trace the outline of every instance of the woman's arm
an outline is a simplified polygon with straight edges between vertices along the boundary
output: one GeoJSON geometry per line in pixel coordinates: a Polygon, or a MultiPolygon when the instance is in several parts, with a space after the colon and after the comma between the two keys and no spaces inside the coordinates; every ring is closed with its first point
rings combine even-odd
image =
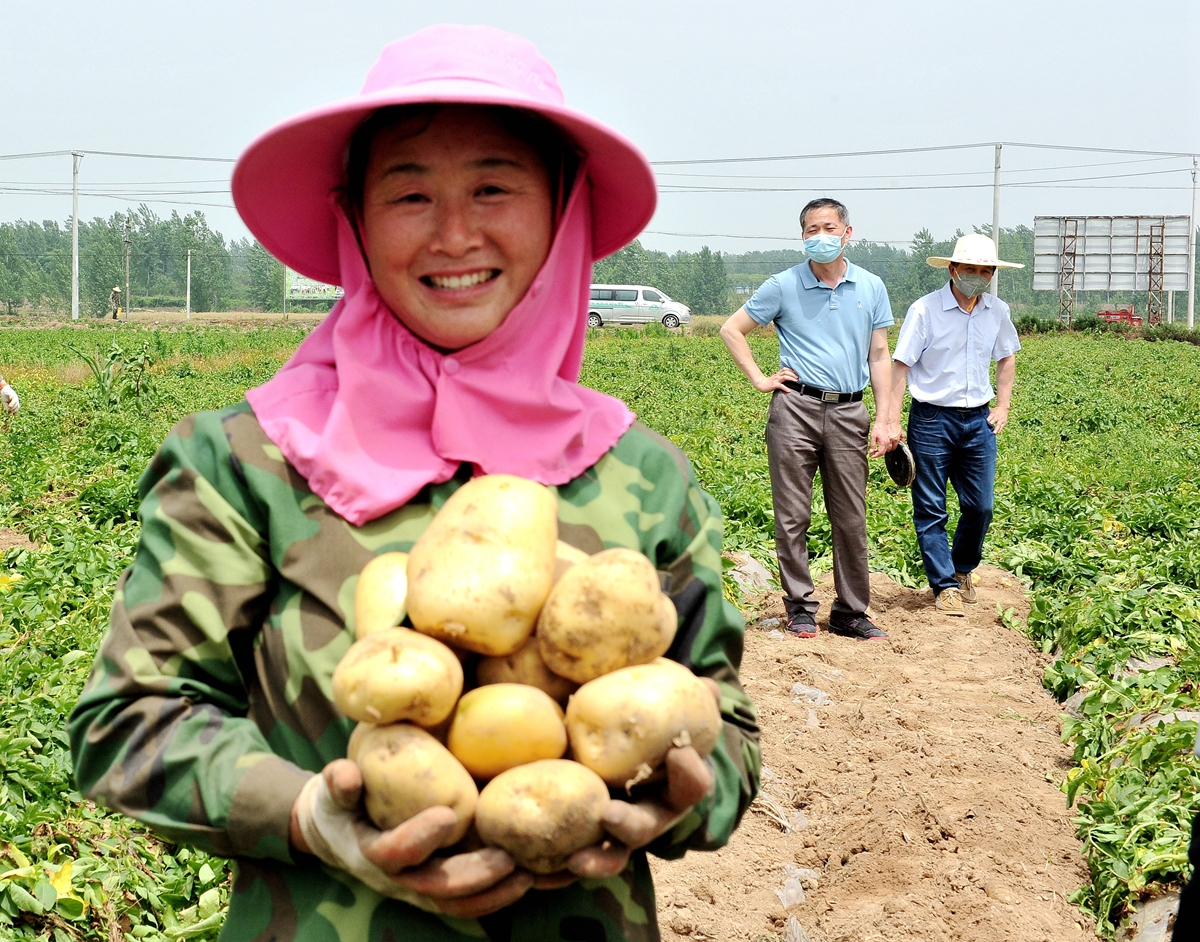
{"type": "Polygon", "coordinates": [[[111,621],[83,693],[69,720],[76,781],[88,797],[137,819],[176,839],[224,856],[261,856],[289,860],[288,828],[291,806],[311,773],[277,756],[248,712],[249,702],[243,671],[253,670],[253,647],[273,573],[262,536],[247,520],[249,508],[232,466],[220,416],[203,414],[185,419],[171,433],[139,483],[141,532],[135,560],[118,585],[111,621]]]}

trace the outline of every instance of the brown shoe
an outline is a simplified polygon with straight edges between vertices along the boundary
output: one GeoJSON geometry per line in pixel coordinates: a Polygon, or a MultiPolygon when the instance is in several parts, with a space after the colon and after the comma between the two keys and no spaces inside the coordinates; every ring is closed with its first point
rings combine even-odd
{"type": "Polygon", "coordinates": [[[955,578],[959,584],[962,601],[966,603],[974,603],[978,601],[978,598],[975,587],[976,577],[971,573],[956,573],[955,578]]]}
{"type": "Polygon", "coordinates": [[[936,595],[934,604],[935,610],[942,614],[961,617],[965,615],[964,603],[962,594],[958,588],[952,587],[943,590],[936,595]]]}

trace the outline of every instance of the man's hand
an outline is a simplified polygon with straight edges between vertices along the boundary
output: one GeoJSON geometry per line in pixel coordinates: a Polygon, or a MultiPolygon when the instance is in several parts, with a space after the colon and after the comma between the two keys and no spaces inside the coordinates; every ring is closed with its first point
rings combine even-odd
{"type": "Polygon", "coordinates": [[[1009,407],[996,406],[990,409],[987,420],[988,424],[992,427],[994,434],[998,435],[1007,424],[1009,412],[1009,407]]]}
{"type": "Polygon", "coordinates": [[[870,458],[880,457],[895,448],[900,440],[898,432],[898,426],[894,426],[882,417],[878,416],[870,431],[870,448],[868,453],[870,458]]]}
{"type": "MultiPolygon", "coordinates": [[[[615,839],[575,852],[568,861],[568,869],[578,877],[603,878],[619,874],[627,864],[632,850],[646,845],[670,829],[685,814],[714,788],[715,780],[712,770],[691,746],[669,749],[666,759],[667,780],[658,798],[634,803],[611,799],[603,815],[604,829],[615,839]]],[[[716,683],[709,678],[700,678],[706,683],[719,705],[720,693],[716,683]]]]}
{"type": "Polygon", "coordinates": [[[798,382],[798,376],[789,367],[782,367],[778,372],[770,376],[765,376],[760,380],[752,381],[755,388],[761,392],[771,392],[779,390],[785,393],[792,391],[786,386],[784,382],[798,382]]]}
{"type": "Polygon", "coordinates": [[[314,854],[325,863],[346,871],[382,894],[430,910],[436,910],[465,919],[497,911],[515,902],[535,884],[533,875],[517,869],[509,854],[494,847],[447,857],[432,857],[455,829],[456,817],[451,808],[440,806],[427,809],[392,830],[380,831],[365,818],[361,809],[363,782],[357,764],[343,758],[327,765],[320,776],[311,779],[293,805],[290,832],[293,847],[300,852],[314,854]]]}

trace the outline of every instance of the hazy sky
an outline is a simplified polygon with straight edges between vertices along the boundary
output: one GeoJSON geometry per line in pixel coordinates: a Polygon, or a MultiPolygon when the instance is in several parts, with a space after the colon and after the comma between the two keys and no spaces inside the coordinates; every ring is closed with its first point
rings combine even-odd
{"type": "MultiPolygon", "coordinates": [[[[532,0],[409,2],[218,0],[199,2],[0,0],[0,155],[73,149],[232,157],[266,127],[301,110],[353,94],[384,43],[435,22],[487,23],[530,37],[558,72],[568,103],[613,125],[640,145],[652,161],[818,154],[1001,141],[1200,153],[1200,4],[1197,0],[944,2],[899,0],[742,2],[544,2],[532,0]]],[[[796,238],[797,211],[813,195],[835,195],[849,205],[856,238],[901,242],[926,225],[939,237],[991,220],[993,150],[989,147],[941,153],[656,167],[663,193],[644,245],[669,250],[707,245],[728,252],[796,245],[766,237],[796,238]],[[713,187],[770,187],[784,192],[704,192],[713,187]]],[[[1005,147],[1001,225],[1031,224],[1034,214],[1189,213],[1191,200],[1190,160],[1005,147]],[[1037,181],[1065,181],[1052,186],[1016,186],[1037,181]]],[[[192,206],[145,200],[161,215],[200,208],[226,237],[246,235],[227,194],[230,164],[140,160],[88,155],[81,166],[81,217],[107,216],[141,200],[91,194],[160,191],[160,200],[218,205],[192,206]]],[[[71,158],[0,160],[0,220],[69,218],[71,158]],[[55,192],[31,195],[32,184],[55,192]]]]}

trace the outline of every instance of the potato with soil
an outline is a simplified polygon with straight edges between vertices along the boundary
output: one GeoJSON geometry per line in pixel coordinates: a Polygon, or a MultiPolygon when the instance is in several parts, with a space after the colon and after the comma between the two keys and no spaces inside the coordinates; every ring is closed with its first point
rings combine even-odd
{"type": "Polygon", "coordinates": [[[722,721],[718,705],[708,685],[678,663],[660,658],[652,663],[623,668],[584,684],[571,698],[565,716],[574,759],[597,773],[607,784],[628,789],[649,778],[662,765],[670,748],[691,745],[703,759],[712,752],[722,732],[722,721]]]}
{"type": "Polygon", "coordinates": [[[435,726],[449,716],[462,691],[464,679],[462,666],[457,656],[442,642],[406,628],[389,628],[374,633],[354,643],[342,658],[332,676],[333,699],[344,714],[357,721],[381,724],[408,721],[424,726],[435,726]]]}
{"type": "Polygon", "coordinates": [[[481,792],[475,814],[476,829],[486,844],[507,850],[520,866],[540,875],[564,869],[570,854],[603,840],[602,816],[610,799],[607,787],[595,773],[575,762],[559,759],[549,759],[515,767],[495,777],[481,792]]]}
{"type": "Polygon", "coordinates": [[[362,773],[367,815],[382,830],[396,827],[427,808],[445,805],[454,811],[459,823],[441,846],[447,847],[461,840],[470,827],[478,798],[478,790],[471,776],[446,748],[426,731],[408,724],[394,724],[357,731],[353,758],[362,773]]]}
{"type": "Polygon", "coordinates": [[[408,554],[400,552],[388,552],[373,558],[361,571],[356,587],[355,608],[355,632],[357,640],[375,632],[398,626],[404,618],[407,610],[407,570],[408,554]]]}
{"type": "Polygon", "coordinates": [[[564,705],[571,694],[578,688],[577,684],[551,671],[542,659],[536,635],[529,638],[521,648],[506,657],[483,657],[476,667],[476,680],[480,686],[492,684],[508,683],[529,685],[544,692],[557,702],[564,705]]]}
{"type": "Polygon", "coordinates": [[[539,760],[560,758],[567,751],[567,736],[562,708],[549,696],[535,687],[513,683],[501,683],[480,687],[462,696],[457,705],[447,738],[447,745],[450,751],[476,779],[486,780],[514,767],[539,760]]]}
{"type": "Polygon", "coordinates": [[[538,620],[537,637],[542,658],[552,671],[581,684],[622,667],[649,662],[667,652],[677,629],[677,616],[672,601],[660,591],[658,574],[651,562],[640,553],[623,547],[602,551],[569,568],[554,586],[538,620]]]}
{"type": "Polygon", "coordinates": [[[410,551],[408,566],[408,615],[415,629],[462,648],[489,656],[506,656],[519,648],[529,636],[553,583],[556,561],[557,527],[557,501],[552,491],[542,485],[510,475],[487,475],[468,482],[451,496],[410,551]]]}

